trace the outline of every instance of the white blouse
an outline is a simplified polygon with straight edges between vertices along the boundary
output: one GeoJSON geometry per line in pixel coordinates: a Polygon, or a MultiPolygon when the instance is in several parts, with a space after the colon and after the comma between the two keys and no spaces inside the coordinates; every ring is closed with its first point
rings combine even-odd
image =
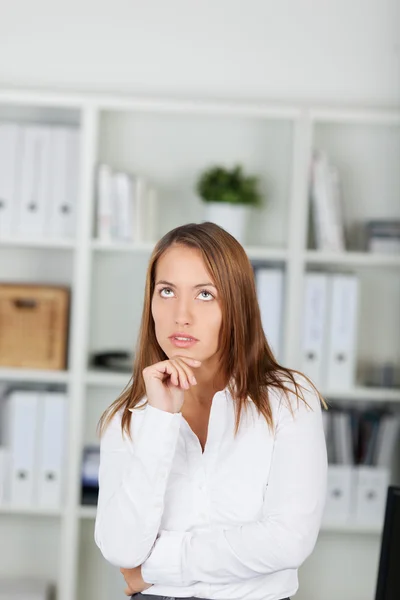
{"type": "Polygon", "coordinates": [[[98,507],[95,528],[95,541],[107,561],[119,567],[131,568],[142,564],[142,579],[154,585],[142,593],[174,597],[195,597],[228,600],[279,600],[295,594],[298,588],[298,568],[313,550],[318,536],[326,495],[327,459],[320,400],[305,379],[296,375],[296,380],[306,386],[304,396],[311,409],[289,393],[293,416],[283,392],[271,387],[269,396],[274,420],[274,434],[270,431],[264,417],[258,414],[255,405],[249,399],[247,411],[243,411],[238,435],[234,437],[235,414],[233,401],[227,389],[214,394],[210,415],[207,442],[203,453],[198,439],[181,413],[172,414],[149,406],[132,411],[131,427],[132,441],[121,433],[121,412],[114,417],[101,439],[98,507]]]}

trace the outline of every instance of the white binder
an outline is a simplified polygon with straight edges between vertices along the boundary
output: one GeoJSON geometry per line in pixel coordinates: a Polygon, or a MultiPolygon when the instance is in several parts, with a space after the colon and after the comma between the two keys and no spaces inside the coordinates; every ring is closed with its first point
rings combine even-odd
{"type": "Polygon", "coordinates": [[[97,191],[96,214],[96,229],[97,237],[100,241],[109,242],[114,238],[114,223],[113,200],[113,176],[112,169],[106,164],[100,164],[97,173],[97,191]]]}
{"type": "Polygon", "coordinates": [[[302,336],[302,363],[301,370],[314,381],[317,386],[322,386],[324,383],[324,354],[326,346],[328,301],[328,293],[329,275],[325,273],[306,273],[305,278],[304,303],[304,316],[302,336]]]}
{"type": "Polygon", "coordinates": [[[351,517],[354,505],[354,467],[347,465],[328,465],[327,489],[326,500],[323,517],[323,524],[344,524],[349,522],[351,517]]]}
{"type": "Polygon", "coordinates": [[[356,275],[348,274],[333,274],[331,281],[332,285],[331,294],[331,305],[327,346],[327,363],[326,385],[328,390],[348,389],[354,386],[355,378],[358,310],[358,279],[356,275]]]}
{"type": "Polygon", "coordinates": [[[390,473],[389,469],[383,467],[365,466],[358,466],[356,470],[356,505],[355,518],[357,523],[361,525],[372,526],[382,526],[384,517],[386,503],[387,491],[390,481],[390,473]]]}
{"type": "Polygon", "coordinates": [[[0,237],[10,237],[14,232],[17,204],[17,190],[19,167],[21,156],[21,128],[15,124],[0,123],[0,237]]]}
{"type": "Polygon", "coordinates": [[[39,430],[38,443],[37,495],[37,502],[40,507],[58,507],[62,504],[65,469],[67,425],[67,405],[66,394],[61,392],[43,392],[40,398],[40,417],[41,425],[39,430]]]}
{"type": "Polygon", "coordinates": [[[7,398],[9,405],[9,439],[10,461],[10,504],[18,506],[29,506],[34,505],[36,469],[36,446],[38,419],[38,409],[39,393],[33,391],[13,390],[7,398]]]}
{"type": "Polygon", "coordinates": [[[17,221],[16,230],[19,236],[37,237],[45,234],[48,191],[48,183],[51,164],[50,157],[50,127],[28,126],[24,128],[23,139],[22,166],[21,170],[17,221]]]}
{"type": "Polygon", "coordinates": [[[47,197],[46,231],[50,237],[72,238],[75,234],[76,222],[76,214],[78,198],[79,160],[79,130],[71,127],[53,127],[51,131],[51,171],[48,178],[47,197]]]}
{"type": "Polygon", "coordinates": [[[351,415],[349,412],[339,411],[334,411],[331,416],[332,420],[332,432],[335,457],[335,462],[339,465],[354,465],[355,461],[353,445],[351,415]]]}
{"type": "Polygon", "coordinates": [[[7,447],[3,446],[0,446],[0,505],[9,503],[9,471],[10,453],[7,447]]]}
{"type": "Polygon", "coordinates": [[[256,270],[256,285],[258,300],[260,308],[262,324],[268,342],[278,360],[281,358],[282,324],[283,294],[284,274],[282,269],[270,268],[260,268],[256,270]]]}
{"type": "Polygon", "coordinates": [[[136,243],[149,241],[147,239],[146,223],[147,221],[147,205],[148,185],[145,179],[141,176],[135,176],[133,180],[134,186],[134,214],[133,218],[134,232],[133,236],[136,243]]]}
{"type": "Polygon", "coordinates": [[[393,415],[386,415],[383,416],[379,425],[377,442],[375,452],[375,459],[374,464],[379,467],[384,467],[388,469],[392,468],[392,462],[400,429],[400,420],[399,416],[393,415]]]}
{"type": "Polygon", "coordinates": [[[128,241],[133,241],[133,220],[134,208],[133,204],[134,200],[133,195],[133,186],[131,178],[128,174],[121,172],[113,173],[113,200],[112,204],[113,214],[113,221],[116,223],[115,232],[117,239],[128,241]]]}

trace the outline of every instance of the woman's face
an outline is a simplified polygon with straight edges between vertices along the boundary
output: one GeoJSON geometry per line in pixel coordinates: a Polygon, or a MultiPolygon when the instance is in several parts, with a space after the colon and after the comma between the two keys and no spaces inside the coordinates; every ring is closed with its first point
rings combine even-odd
{"type": "Polygon", "coordinates": [[[218,357],[218,344],[222,315],[218,293],[213,281],[204,264],[200,251],[181,245],[176,245],[168,249],[158,261],[155,274],[155,286],[152,302],[152,313],[155,325],[156,338],[161,348],[169,358],[178,355],[190,357],[205,362],[218,357]]]}

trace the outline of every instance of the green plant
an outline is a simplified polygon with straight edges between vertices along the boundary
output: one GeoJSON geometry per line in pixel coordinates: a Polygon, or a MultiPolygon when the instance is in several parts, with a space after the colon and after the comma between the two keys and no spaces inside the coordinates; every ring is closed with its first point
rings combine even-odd
{"type": "Polygon", "coordinates": [[[245,176],[241,166],[237,165],[231,170],[218,166],[208,169],[201,174],[197,183],[197,190],[201,198],[207,202],[222,202],[234,204],[257,205],[261,204],[261,195],[258,189],[258,178],[253,176],[245,176]]]}

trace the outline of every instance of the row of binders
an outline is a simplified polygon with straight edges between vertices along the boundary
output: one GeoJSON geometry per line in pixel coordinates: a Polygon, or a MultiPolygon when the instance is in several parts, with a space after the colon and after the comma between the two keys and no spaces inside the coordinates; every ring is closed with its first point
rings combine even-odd
{"type": "Polygon", "coordinates": [[[26,125],[2,122],[0,126],[0,239],[13,236],[24,237],[72,238],[75,234],[79,179],[79,150],[80,138],[79,129],[75,127],[40,125],[26,125]]]}
{"type": "Polygon", "coordinates": [[[320,272],[310,272],[305,275],[301,345],[301,353],[302,359],[301,370],[314,381],[316,385],[325,389],[335,390],[352,388],[355,381],[358,323],[359,283],[357,275],[353,274],[332,274],[320,272]]]}
{"type": "MultiPolygon", "coordinates": [[[[301,370],[312,379],[318,387],[331,390],[348,389],[354,385],[356,363],[359,283],[356,274],[334,274],[319,272],[308,272],[305,277],[301,342],[302,358],[301,370]]],[[[282,360],[283,330],[283,312],[285,288],[284,270],[280,268],[263,268],[255,268],[256,287],[263,328],[270,346],[278,360],[282,360]]]]}
{"type": "Polygon", "coordinates": [[[66,393],[57,391],[37,391],[12,389],[0,401],[0,504],[22,507],[60,508],[63,502],[66,465],[66,455],[68,408],[66,393]]]}
{"type": "Polygon", "coordinates": [[[113,170],[108,164],[100,164],[97,173],[96,220],[96,236],[98,240],[103,242],[118,241],[139,243],[144,242],[152,242],[156,239],[157,197],[155,188],[142,176],[134,176],[124,172],[113,170]]]}
{"type": "Polygon", "coordinates": [[[340,410],[332,408],[323,413],[324,427],[327,444],[328,458],[330,463],[345,465],[362,465],[382,467],[390,469],[398,438],[400,427],[400,417],[387,411],[372,409],[362,411],[351,408],[340,410]]]}
{"type": "Polygon", "coordinates": [[[311,202],[311,217],[313,238],[313,243],[317,250],[328,251],[344,251],[346,247],[342,205],[342,194],[338,169],[331,161],[325,152],[319,150],[314,153],[311,166],[310,198],[311,202]]]}
{"type": "Polygon", "coordinates": [[[324,425],[329,460],[327,498],[325,508],[324,523],[338,523],[347,524],[351,522],[366,526],[382,526],[386,501],[387,488],[390,483],[390,475],[399,438],[400,424],[400,416],[379,410],[368,410],[362,411],[353,409],[341,410],[332,409],[323,413],[324,425]]]}

